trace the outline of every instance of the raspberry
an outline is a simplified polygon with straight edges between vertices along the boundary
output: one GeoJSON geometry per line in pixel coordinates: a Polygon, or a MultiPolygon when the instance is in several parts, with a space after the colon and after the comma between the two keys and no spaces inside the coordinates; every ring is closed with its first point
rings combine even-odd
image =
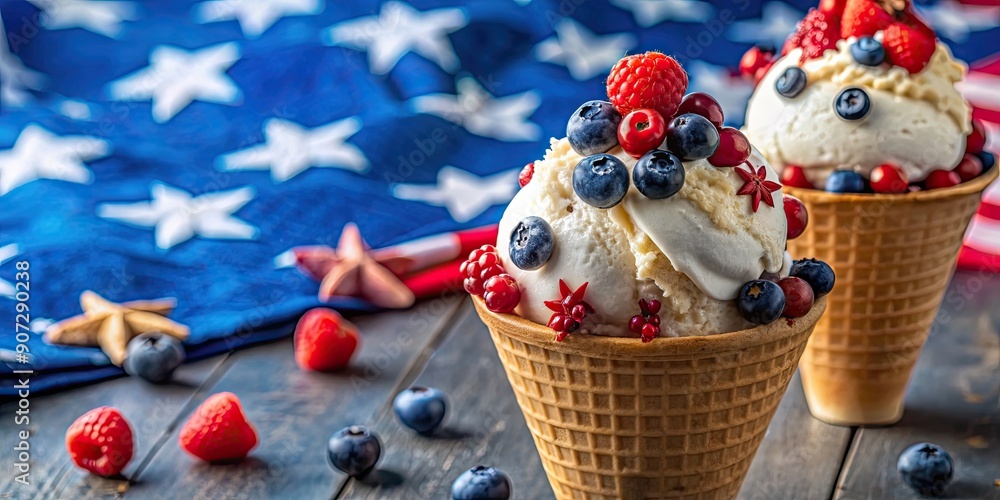
{"type": "Polygon", "coordinates": [[[886,51],[886,59],[892,64],[903,68],[912,74],[918,73],[924,69],[929,62],[936,48],[936,41],[933,34],[928,35],[924,30],[917,26],[911,26],[898,21],[885,28],[883,35],[883,45],[886,51]]]}
{"type": "Polygon", "coordinates": [[[656,110],[666,121],[673,117],[688,86],[688,76],[675,59],[658,52],[647,53],[628,56],[618,61],[610,73],[606,86],[609,99],[616,109],[624,116],[636,109],[647,108],[656,110]]]}
{"type": "Polygon", "coordinates": [[[512,312],[519,302],[521,297],[519,289],[514,278],[507,274],[499,274],[490,278],[485,282],[483,297],[487,307],[490,311],[498,313],[508,313],[512,312]]]}
{"type": "Polygon", "coordinates": [[[826,50],[836,49],[836,43],[839,39],[840,26],[838,16],[815,9],[811,9],[803,20],[798,23],[796,30],[786,41],[782,51],[783,56],[795,48],[802,48],[802,54],[799,62],[821,57],[826,50]]]}
{"type": "Polygon", "coordinates": [[[117,409],[105,406],[94,409],[77,418],[66,432],[66,444],[70,457],[76,465],[92,473],[105,477],[119,475],[131,459],[134,451],[132,430],[122,414],[117,409]]]}
{"type": "Polygon", "coordinates": [[[258,439],[254,427],[248,422],[237,397],[228,391],[212,395],[201,404],[184,424],[179,433],[179,443],[182,449],[194,456],[208,462],[235,460],[244,458],[257,445],[258,439]]]}
{"type": "Polygon", "coordinates": [[[305,313],[297,323],[294,334],[294,349],[296,362],[303,370],[324,371],[338,370],[346,366],[359,345],[359,338],[356,328],[335,311],[325,308],[314,308],[305,313]]]}
{"type": "Polygon", "coordinates": [[[840,31],[841,38],[869,36],[874,36],[877,31],[882,30],[895,21],[895,17],[876,0],[847,0],[844,6],[840,31]]]}
{"type": "Polygon", "coordinates": [[[844,11],[847,1],[848,0],[821,0],[819,6],[819,10],[828,13],[832,14],[841,15],[844,11]]]}
{"type": "Polygon", "coordinates": [[[534,162],[531,162],[523,167],[519,174],[518,181],[520,187],[522,188],[526,186],[531,180],[533,176],[534,170],[534,162]]]}
{"type": "Polygon", "coordinates": [[[504,272],[495,248],[493,245],[483,245],[483,246],[470,252],[468,259],[460,265],[460,273],[463,278],[463,287],[468,293],[478,296],[482,296],[484,292],[484,285],[488,279],[504,272]]]}

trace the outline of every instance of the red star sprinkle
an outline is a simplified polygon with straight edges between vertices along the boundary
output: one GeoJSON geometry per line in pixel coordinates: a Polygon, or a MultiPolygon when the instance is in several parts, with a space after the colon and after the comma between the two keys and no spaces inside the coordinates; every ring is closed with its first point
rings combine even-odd
{"type": "Polygon", "coordinates": [[[744,182],[743,186],[737,191],[737,195],[751,195],[752,208],[753,212],[757,212],[762,199],[768,206],[775,207],[774,202],[771,192],[777,191],[781,189],[781,185],[772,181],[766,180],[766,169],[762,165],[755,173],[753,165],[748,161],[743,162],[749,167],[749,171],[738,167],[735,168],[736,172],[744,182]]]}

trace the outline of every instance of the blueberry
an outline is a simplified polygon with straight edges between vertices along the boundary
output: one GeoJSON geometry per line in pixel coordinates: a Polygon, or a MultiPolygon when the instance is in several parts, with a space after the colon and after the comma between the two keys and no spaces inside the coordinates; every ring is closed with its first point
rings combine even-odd
{"type": "Polygon", "coordinates": [[[840,193],[860,193],[865,191],[865,179],[859,174],[849,170],[839,170],[831,173],[828,178],[825,185],[825,190],[829,192],[840,193]]]}
{"type": "Polygon", "coordinates": [[[847,88],[840,92],[836,98],[834,104],[837,114],[843,119],[852,121],[859,120],[868,115],[871,109],[871,101],[869,96],[863,89],[855,87],[847,88]]]}
{"type": "Polygon", "coordinates": [[[447,398],[443,392],[435,388],[413,387],[400,392],[394,399],[393,408],[400,421],[408,427],[422,434],[427,434],[438,428],[444,419],[447,409],[447,398]]]}
{"type": "Polygon", "coordinates": [[[566,134],[572,148],[581,156],[588,156],[608,151],[618,144],[617,131],[622,117],[609,101],[593,100],[584,104],[573,113],[567,125],[566,134]]]}
{"type": "Polygon", "coordinates": [[[510,234],[509,255],[512,262],[519,268],[525,270],[534,270],[543,266],[551,257],[555,243],[553,231],[545,220],[536,216],[529,216],[520,221],[510,234]]]}
{"type": "Polygon", "coordinates": [[[994,154],[987,151],[981,151],[975,155],[981,160],[983,167],[982,173],[984,173],[988,171],[995,166],[996,162],[996,158],[994,154]]]}
{"type": "Polygon", "coordinates": [[[629,173],[624,163],[615,156],[607,154],[599,154],[583,158],[575,167],[572,178],[574,190],[581,199],[588,204],[598,208],[609,208],[618,204],[627,193],[629,185],[629,173]]]}
{"type": "Polygon", "coordinates": [[[172,336],[157,332],[148,332],[136,336],[128,343],[124,368],[129,375],[136,376],[153,383],[160,383],[168,381],[174,371],[185,359],[185,351],[180,341],[172,336]]]}
{"type": "Polygon", "coordinates": [[[328,441],[328,459],[334,467],[354,477],[363,476],[373,469],[381,454],[381,446],[377,436],[364,426],[356,425],[342,429],[334,434],[328,441]]]}
{"type": "Polygon", "coordinates": [[[790,271],[790,276],[797,277],[804,280],[812,287],[815,297],[817,298],[827,294],[831,291],[835,283],[835,274],[831,267],[823,261],[811,258],[794,261],[790,271]]]}
{"type": "Polygon", "coordinates": [[[510,498],[511,492],[511,483],[507,474],[501,470],[492,467],[478,466],[464,472],[452,483],[452,500],[505,500],[510,498]]]}
{"type": "Polygon", "coordinates": [[[954,464],[951,456],[944,450],[938,446],[930,443],[918,443],[907,448],[899,457],[897,463],[897,469],[902,476],[903,482],[923,495],[930,496],[942,495],[953,477],[954,464]]]}
{"type": "Polygon", "coordinates": [[[885,61],[885,51],[883,46],[880,42],[869,36],[865,36],[858,38],[856,42],[852,44],[850,48],[852,56],[858,64],[869,66],[879,66],[885,61]]]}
{"type": "Polygon", "coordinates": [[[807,83],[807,75],[801,68],[793,66],[787,68],[777,79],[775,85],[776,91],[781,95],[788,98],[793,98],[800,94],[804,89],[807,83]]]}
{"type": "Polygon", "coordinates": [[[685,170],[680,159],[671,152],[662,150],[652,150],[641,157],[633,169],[632,176],[634,184],[641,194],[652,199],[661,199],[670,197],[677,193],[684,186],[685,170]]]}
{"type": "Polygon", "coordinates": [[[778,319],[784,310],[785,302],[785,297],[779,285],[773,281],[763,280],[753,280],[743,285],[737,299],[737,306],[742,316],[748,321],[755,324],[768,324],[778,319]]]}
{"type": "Polygon", "coordinates": [[[666,138],[667,149],[683,161],[688,161],[706,158],[715,153],[720,141],[718,129],[705,117],[692,113],[686,113],[676,117],[667,125],[666,138]]]}

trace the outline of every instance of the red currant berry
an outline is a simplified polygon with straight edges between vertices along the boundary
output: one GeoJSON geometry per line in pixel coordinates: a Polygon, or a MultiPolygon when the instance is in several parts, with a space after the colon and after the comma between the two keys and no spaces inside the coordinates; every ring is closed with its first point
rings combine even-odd
{"type": "Polygon", "coordinates": [[[806,177],[802,167],[790,165],[786,165],[781,173],[781,183],[785,186],[810,189],[816,189],[813,185],[806,177]]]}
{"type": "Polygon", "coordinates": [[[874,168],[870,175],[870,184],[874,192],[879,193],[904,193],[908,191],[908,177],[905,171],[899,166],[892,164],[883,164],[874,168]]]}
{"type": "Polygon", "coordinates": [[[570,314],[573,319],[579,321],[585,318],[586,314],[586,308],[581,304],[576,304],[572,309],[570,314]]]}
{"type": "Polygon", "coordinates": [[[751,147],[748,140],[742,132],[732,127],[724,127],[719,130],[720,140],[718,148],[708,159],[711,164],[717,167],[732,167],[743,164],[749,156],[751,151],[751,147]]]}
{"type": "Polygon", "coordinates": [[[626,115],[620,123],[618,130],[619,143],[625,152],[634,158],[638,158],[653,149],[657,148],[662,144],[666,134],[666,124],[663,117],[656,111],[651,109],[637,109],[626,115]]]}
{"type": "Polygon", "coordinates": [[[972,131],[966,138],[966,153],[972,153],[972,154],[981,152],[985,146],[986,139],[984,126],[981,120],[973,119],[972,122],[972,131]]]}
{"type": "Polygon", "coordinates": [[[981,160],[973,154],[965,154],[964,157],[953,171],[958,174],[962,182],[967,182],[979,176],[983,170],[983,165],[981,160]]]}
{"type": "Polygon", "coordinates": [[[650,313],[648,303],[646,300],[641,298],[638,302],[641,314],[644,316],[648,316],[650,313]]]}
{"type": "Polygon", "coordinates": [[[797,198],[788,194],[783,195],[784,209],[787,221],[787,228],[786,239],[791,240],[800,236],[804,231],[808,224],[808,212],[804,204],[797,198]]]}
{"type": "Polygon", "coordinates": [[[520,291],[514,278],[508,274],[500,274],[490,278],[485,282],[483,298],[489,310],[498,313],[507,313],[512,312],[519,302],[521,297],[520,291]]]}
{"type": "Polygon", "coordinates": [[[647,320],[649,324],[653,324],[655,326],[660,326],[660,318],[659,316],[654,314],[650,316],[647,320]]]}
{"type": "Polygon", "coordinates": [[[643,342],[649,342],[660,334],[660,327],[650,324],[645,324],[642,329],[641,336],[643,342]]]}
{"type": "Polygon", "coordinates": [[[565,315],[558,313],[554,313],[550,318],[547,326],[557,332],[563,331],[563,319],[565,315]]]}
{"type": "Polygon", "coordinates": [[[661,307],[661,304],[659,300],[651,300],[647,302],[647,310],[648,314],[652,315],[656,315],[659,311],[661,307]]]}
{"type": "Polygon", "coordinates": [[[564,321],[564,331],[567,333],[573,333],[579,330],[581,323],[571,317],[566,317],[564,321]]]}
{"type": "Polygon", "coordinates": [[[690,113],[694,113],[706,118],[717,127],[722,127],[724,116],[722,108],[718,101],[708,94],[700,92],[692,92],[685,96],[682,100],[675,115],[690,113]]]}
{"type": "Polygon", "coordinates": [[[643,327],[646,323],[646,319],[641,315],[636,315],[629,319],[629,330],[635,333],[641,333],[643,327]]]}
{"type": "Polygon", "coordinates": [[[484,292],[483,283],[480,279],[471,277],[466,277],[463,281],[463,287],[469,294],[477,296],[482,296],[484,292]]]}
{"type": "Polygon", "coordinates": [[[961,180],[959,174],[953,171],[937,170],[933,170],[927,177],[924,182],[924,187],[928,190],[952,187],[960,184],[961,180]]]}
{"type": "Polygon", "coordinates": [[[518,179],[519,186],[522,188],[526,186],[531,180],[533,176],[534,170],[534,161],[524,166],[522,170],[520,171],[518,179]]]}
{"type": "Polygon", "coordinates": [[[758,46],[754,46],[743,55],[739,63],[739,70],[742,75],[747,78],[752,78],[757,74],[758,70],[774,61],[774,53],[769,51],[764,50],[758,46]]]}
{"type": "Polygon", "coordinates": [[[782,315],[789,318],[797,318],[806,315],[812,307],[814,300],[814,293],[810,284],[801,278],[793,277],[788,277],[779,281],[778,284],[785,296],[785,306],[782,315]]]}

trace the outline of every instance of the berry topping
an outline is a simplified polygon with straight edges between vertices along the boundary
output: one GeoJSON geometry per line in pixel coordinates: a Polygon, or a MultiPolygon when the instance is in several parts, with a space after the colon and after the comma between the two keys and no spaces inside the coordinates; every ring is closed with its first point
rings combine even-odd
{"type": "Polygon", "coordinates": [[[781,95],[788,98],[793,98],[800,94],[804,89],[807,83],[807,75],[801,68],[793,66],[785,69],[781,76],[779,76],[775,82],[775,89],[781,95]]]}
{"type": "Polygon", "coordinates": [[[813,291],[814,297],[818,298],[829,293],[832,289],[835,283],[835,274],[831,267],[826,263],[820,260],[810,258],[799,260],[794,262],[790,270],[790,276],[799,278],[807,282],[811,287],[813,291]]]}
{"type": "Polygon", "coordinates": [[[615,156],[606,153],[587,157],[580,160],[574,170],[572,180],[574,190],[578,197],[586,203],[592,206],[604,209],[610,208],[621,202],[629,189],[629,172],[624,163],[615,156]]]}
{"type": "Polygon", "coordinates": [[[180,341],[174,337],[158,332],[147,332],[134,337],[127,345],[126,357],[123,367],[129,375],[136,376],[153,383],[162,383],[168,381],[175,370],[185,360],[185,350],[180,341]]]}
{"type": "Polygon", "coordinates": [[[646,301],[645,299],[640,299],[638,303],[641,313],[632,317],[629,322],[629,328],[632,332],[640,334],[643,343],[649,342],[661,334],[660,319],[658,313],[662,304],[657,300],[646,301]]]}
{"type": "Polygon", "coordinates": [[[815,189],[815,188],[805,175],[804,170],[802,167],[791,165],[786,165],[781,173],[781,183],[786,186],[809,189],[815,189]]]}
{"type": "Polygon", "coordinates": [[[443,392],[437,389],[417,386],[404,390],[397,394],[393,401],[393,408],[396,415],[403,424],[421,434],[428,434],[438,428],[443,421],[446,414],[448,405],[447,398],[443,392]]]}
{"type": "Polygon", "coordinates": [[[707,119],[716,127],[722,127],[724,119],[724,114],[721,106],[718,101],[708,94],[701,92],[693,92],[686,95],[682,100],[677,111],[678,115],[693,113],[701,116],[707,119]]]}
{"type": "Polygon", "coordinates": [[[381,454],[381,445],[377,436],[362,425],[355,425],[339,430],[328,440],[327,458],[335,468],[353,477],[363,476],[373,470],[381,454]]]}
{"type": "Polygon", "coordinates": [[[821,0],[818,7],[819,10],[831,14],[842,15],[846,6],[847,0],[821,0]]]}
{"type": "Polygon", "coordinates": [[[783,197],[783,206],[787,221],[787,228],[786,239],[791,240],[799,237],[804,231],[808,224],[808,213],[804,204],[797,198],[786,193],[783,197]]]}
{"type": "Polygon", "coordinates": [[[985,129],[982,121],[978,119],[971,119],[972,132],[966,137],[966,153],[972,153],[974,154],[983,151],[986,141],[985,129]]]}
{"type": "Polygon", "coordinates": [[[865,179],[859,174],[853,171],[847,170],[839,170],[831,173],[827,179],[825,186],[825,191],[836,193],[861,193],[865,191],[865,179]]]}
{"type": "Polygon", "coordinates": [[[748,50],[742,57],[739,64],[739,71],[745,78],[752,79],[756,79],[758,71],[773,64],[774,60],[774,50],[766,48],[757,45],[748,50]]]}
{"type": "Polygon", "coordinates": [[[894,164],[882,164],[874,168],[869,176],[871,189],[877,193],[904,193],[908,192],[908,177],[905,171],[900,167],[894,164]]]}
{"type": "Polygon", "coordinates": [[[453,482],[451,490],[452,500],[506,500],[510,498],[512,489],[510,479],[506,473],[501,470],[491,467],[477,466],[463,473],[453,482]]]}
{"type": "Polygon", "coordinates": [[[500,313],[511,313],[519,303],[521,296],[519,288],[513,277],[505,273],[491,277],[485,282],[483,298],[488,309],[493,312],[500,313]]]}
{"type": "Polygon", "coordinates": [[[755,171],[753,165],[748,161],[744,163],[749,167],[749,171],[736,166],[736,172],[744,182],[737,192],[737,195],[747,195],[751,196],[751,207],[754,214],[758,211],[761,200],[770,207],[774,207],[774,201],[771,192],[777,191],[781,189],[781,185],[775,181],[766,180],[766,167],[762,165],[755,171]]]}
{"type": "Polygon", "coordinates": [[[71,459],[78,466],[94,474],[107,477],[120,474],[131,459],[134,451],[132,430],[122,414],[115,408],[104,406],[89,411],[75,420],[66,431],[66,446],[71,459]]]}
{"type": "Polygon", "coordinates": [[[847,0],[843,9],[841,29],[841,38],[869,36],[873,36],[876,32],[885,28],[895,21],[895,17],[875,0],[847,0]]]}
{"type": "Polygon", "coordinates": [[[607,80],[607,94],[614,107],[623,115],[640,108],[652,108],[665,118],[674,116],[688,85],[688,76],[675,59],[658,52],[648,52],[625,57],[618,61],[611,71],[607,80]]]}
{"type": "Polygon", "coordinates": [[[668,125],[666,131],[666,139],[667,149],[683,161],[690,161],[707,158],[714,154],[719,145],[720,139],[717,127],[705,117],[692,113],[687,113],[675,117],[668,125]]]}
{"type": "Polygon", "coordinates": [[[296,363],[304,370],[327,371],[341,369],[347,366],[359,343],[359,337],[356,327],[334,310],[325,308],[315,308],[306,312],[297,323],[293,338],[296,363]]]}
{"type": "Polygon", "coordinates": [[[638,158],[647,152],[660,146],[666,134],[666,124],[663,117],[657,111],[650,109],[637,109],[627,114],[620,124],[617,131],[617,138],[623,150],[634,158],[638,158]]]}
{"type": "Polygon", "coordinates": [[[785,305],[781,316],[792,318],[796,318],[801,317],[807,314],[811,308],[814,302],[814,293],[812,288],[805,280],[795,277],[789,277],[779,280],[778,284],[785,297],[785,305]]]}
{"type": "Polygon", "coordinates": [[[518,183],[521,188],[525,187],[531,180],[533,176],[534,170],[534,161],[525,165],[520,172],[518,178],[518,183]]]}
{"type": "Polygon", "coordinates": [[[593,100],[585,103],[573,113],[567,125],[566,134],[571,147],[581,156],[587,156],[605,152],[617,145],[617,130],[622,117],[609,101],[593,100]]]}
{"type": "Polygon", "coordinates": [[[855,87],[843,89],[835,99],[834,105],[837,113],[842,119],[851,121],[860,120],[867,116],[871,109],[871,101],[868,95],[863,89],[855,87]]]}
{"type": "Polygon", "coordinates": [[[557,332],[555,341],[562,341],[568,334],[576,332],[580,328],[582,320],[589,314],[596,312],[589,303],[583,300],[589,283],[586,282],[574,291],[561,278],[559,283],[561,298],[557,300],[544,301],[544,305],[555,313],[549,319],[548,326],[557,332]]]}
{"type": "Polygon", "coordinates": [[[733,167],[742,164],[748,159],[751,152],[751,146],[744,134],[737,129],[732,127],[723,127],[718,130],[720,139],[719,144],[715,152],[707,159],[711,164],[717,167],[733,167]]]}
{"type": "Polygon", "coordinates": [[[491,277],[505,272],[500,263],[495,247],[491,245],[483,245],[483,246],[471,252],[467,260],[462,263],[460,267],[460,272],[464,279],[463,284],[466,291],[472,295],[481,296],[484,292],[483,287],[486,282],[491,277]]]}
{"type": "Polygon", "coordinates": [[[976,154],[977,158],[979,158],[983,166],[983,172],[986,172],[993,168],[996,164],[996,159],[995,155],[986,151],[982,151],[976,154]]]}
{"type": "Polygon", "coordinates": [[[660,332],[660,327],[651,323],[646,323],[641,330],[641,339],[644,343],[652,341],[655,337],[659,336],[660,332]]]}
{"type": "Polygon", "coordinates": [[[925,26],[913,26],[900,22],[894,22],[883,31],[883,44],[885,48],[887,60],[894,65],[905,69],[912,74],[918,73],[924,69],[929,62],[936,48],[936,41],[933,33],[925,26]]]}
{"type": "Polygon", "coordinates": [[[742,316],[749,322],[760,325],[771,323],[780,317],[784,309],[786,300],[782,290],[777,283],[765,280],[753,280],[743,285],[737,298],[737,306],[742,316]]]}
{"type": "Polygon", "coordinates": [[[852,56],[857,63],[866,66],[880,66],[885,60],[885,50],[882,44],[871,36],[865,36],[857,39],[857,41],[850,46],[852,56]]]}
{"type": "Polygon", "coordinates": [[[802,48],[800,62],[821,57],[826,50],[836,49],[836,43],[839,39],[840,29],[840,21],[838,15],[812,8],[798,24],[794,33],[787,39],[782,51],[783,56],[795,48],[802,48]]]}
{"type": "Polygon", "coordinates": [[[243,459],[259,443],[255,428],[248,422],[237,396],[229,391],[211,395],[199,406],[184,424],[179,433],[180,447],[193,456],[208,462],[227,461],[243,459]]]}
{"type": "Polygon", "coordinates": [[[530,216],[521,220],[511,232],[509,246],[510,260],[517,267],[524,270],[534,270],[543,266],[551,257],[555,244],[553,231],[545,220],[536,216],[530,216]]]}
{"type": "Polygon", "coordinates": [[[929,190],[947,188],[955,186],[961,183],[961,178],[958,173],[953,171],[935,170],[930,172],[924,181],[924,189],[929,190]]]}
{"type": "Polygon", "coordinates": [[[684,184],[685,170],[681,160],[671,152],[662,150],[653,150],[641,157],[634,167],[632,174],[633,182],[638,191],[647,198],[656,199],[668,198],[680,191],[684,184]]]}
{"type": "Polygon", "coordinates": [[[629,321],[629,329],[633,332],[639,334],[642,332],[642,328],[647,322],[646,318],[641,315],[636,315],[631,317],[629,321]]]}
{"type": "Polygon", "coordinates": [[[952,457],[944,450],[938,446],[930,443],[919,443],[911,446],[902,452],[897,461],[897,469],[900,473],[904,483],[924,496],[934,497],[943,495],[952,479],[954,471],[954,463],[952,457]]]}
{"type": "Polygon", "coordinates": [[[975,154],[965,154],[963,158],[958,165],[953,171],[958,174],[962,182],[967,182],[981,175],[984,170],[982,161],[975,154]]]}

